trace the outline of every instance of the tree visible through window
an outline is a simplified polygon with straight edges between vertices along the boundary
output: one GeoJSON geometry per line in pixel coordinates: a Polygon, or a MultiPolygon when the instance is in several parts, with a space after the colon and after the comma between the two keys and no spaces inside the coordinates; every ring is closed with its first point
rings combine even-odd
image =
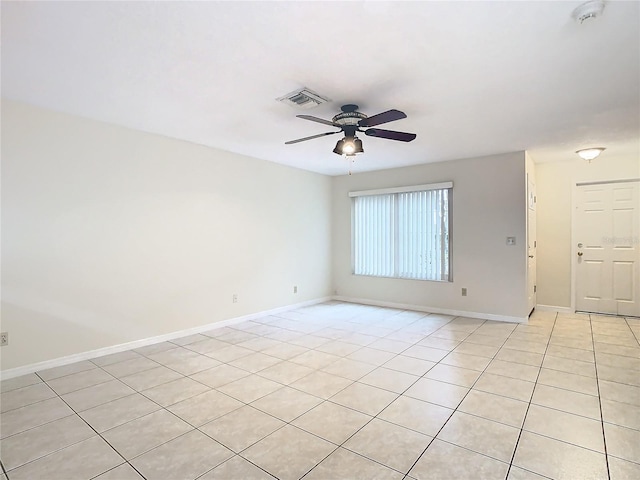
{"type": "Polygon", "coordinates": [[[451,281],[450,253],[452,183],[377,191],[374,195],[363,192],[354,192],[349,195],[353,197],[352,212],[352,234],[353,274],[362,275],[443,281],[451,281]]]}

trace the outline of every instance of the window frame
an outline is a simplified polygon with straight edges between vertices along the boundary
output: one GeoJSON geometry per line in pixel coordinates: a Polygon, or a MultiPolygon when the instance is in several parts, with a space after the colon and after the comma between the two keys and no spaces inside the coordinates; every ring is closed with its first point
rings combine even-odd
{"type": "MultiPolygon", "coordinates": [[[[441,182],[437,183],[367,190],[355,191],[349,192],[351,213],[351,274],[366,277],[385,278],[408,280],[425,281],[443,283],[453,283],[453,182],[441,182]],[[447,230],[448,236],[447,240],[448,258],[448,276],[444,279],[435,279],[415,278],[403,276],[396,274],[391,276],[359,273],[355,273],[355,251],[356,247],[355,216],[356,211],[355,204],[356,197],[366,196],[391,195],[406,193],[422,192],[432,190],[447,190],[447,230]]],[[[399,247],[398,241],[394,242],[394,251],[390,252],[394,259],[394,271],[398,273],[399,247]]],[[[394,220],[394,235],[397,240],[399,233],[397,228],[399,220],[394,212],[395,219],[394,220]]],[[[397,198],[393,200],[396,204],[395,208],[397,212],[397,198]]]]}

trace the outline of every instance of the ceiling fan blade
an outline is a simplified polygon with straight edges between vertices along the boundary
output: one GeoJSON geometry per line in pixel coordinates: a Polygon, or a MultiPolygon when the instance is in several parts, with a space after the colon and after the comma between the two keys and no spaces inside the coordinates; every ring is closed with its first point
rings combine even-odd
{"type": "Polygon", "coordinates": [[[296,117],[320,123],[331,126],[335,126],[339,127],[340,126],[336,124],[331,121],[312,116],[308,115],[296,115],[296,117]]]}
{"type": "Polygon", "coordinates": [[[370,128],[365,131],[365,135],[376,137],[394,140],[406,142],[409,142],[415,139],[417,135],[412,133],[401,132],[381,129],[370,128]]]}
{"type": "Polygon", "coordinates": [[[293,144],[321,137],[338,133],[341,133],[338,131],[334,132],[328,132],[315,135],[298,139],[285,142],[285,144],[293,144]]]}
{"type": "Polygon", "coordinates": [[[393,109],[361,120],[360,119],[359,126],[362,127],[370,127],[386,123],[405,118],[407,117],[405,113],[398,110],[393,109]]]}

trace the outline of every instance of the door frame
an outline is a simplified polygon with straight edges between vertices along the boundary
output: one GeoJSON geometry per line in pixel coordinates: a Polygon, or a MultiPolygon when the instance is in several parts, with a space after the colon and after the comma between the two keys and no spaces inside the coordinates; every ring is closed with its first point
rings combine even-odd
{"type": "Polygon", "coordinates": [[[577,258],[578,260],[577,251],[578,253],[576,234],[576,217],[575,213],[578,201],[578,188],[582,186],[609,184],[629,183],[640,182],[640,178],[631,178],[628,179],[575,182],[572,183],[571,207],[571,278],[571,310],[574,314],[576,311],[576,302],[577,258]]]}
{"type": "Polygon", "coordinates": [[[527,314],[529,317],[537,307],[537,195],[535,177],[531,181],[531,176],[528,171],[526,174],[526,193],[527,197],[526,214],[526,239],[526,253],[527,257],[526,264],[527,279],[526,282],[527,314]],[[529,261],[530,248],[529,240],[531,227],[530,222],[530,211],[533,211],[534,221],[536,225],[534,244],[533,249],[535,253],[532,262],[529,261]],[[536,275],[533,280],[533,305],[529,305],[529,295],[531,287],[530,281],[531,262],[536,275]],[[533,192],[529,189],[533,185],[533,192]]]}

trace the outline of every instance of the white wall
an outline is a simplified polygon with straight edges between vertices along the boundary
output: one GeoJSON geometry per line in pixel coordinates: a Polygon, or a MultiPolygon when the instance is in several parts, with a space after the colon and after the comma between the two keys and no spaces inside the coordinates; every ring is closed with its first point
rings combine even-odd
{"type": "Polygon", "coordinates": [[[189,143],[57,113],[2,100],[2,330],[10,333],[10,345],[2,348],[2,370],[162,334],[330,295],[330,250],[331,178],[189,143]],[[232,303],[232,294],[239,294],[239,302],[232,303]],[[299,294],[293,295],[293,285],[297,285],[299,294]]]}
{"type": "Polygon", "coordinates": [[[578,158],[565,162],[536,164],[538,204],[537,212],[538,220],[538,256],[537,269],[538,305],[545,305],[553,307],[571,308],[571,271],[572,265],[571,240],[572,195],[577,182],[640,178],[640,154],[620,157],[612,156],[606,150],[601,156],[590,163],[578,158]]]}
{"type": "Polygon", "coordinates": [[[491,156],[335,177],[333,184],[333,281],[335,292],[341,297],[372,300],[384,302],[509,317],[525,318],[527,314],[526,283],[526,201],[525,156],[524,151],[491,156]],[[453,283],[355,276],[351,272],[351,244],[350,233],[351,203],[347,192],[352,191],[440,182],[453,181],[453,283]],[[506,246],[506,236],[517,236],[517,246],[506,246]],[[461,287],[468,288],[468,297],[461,297],[461,287]]]}

